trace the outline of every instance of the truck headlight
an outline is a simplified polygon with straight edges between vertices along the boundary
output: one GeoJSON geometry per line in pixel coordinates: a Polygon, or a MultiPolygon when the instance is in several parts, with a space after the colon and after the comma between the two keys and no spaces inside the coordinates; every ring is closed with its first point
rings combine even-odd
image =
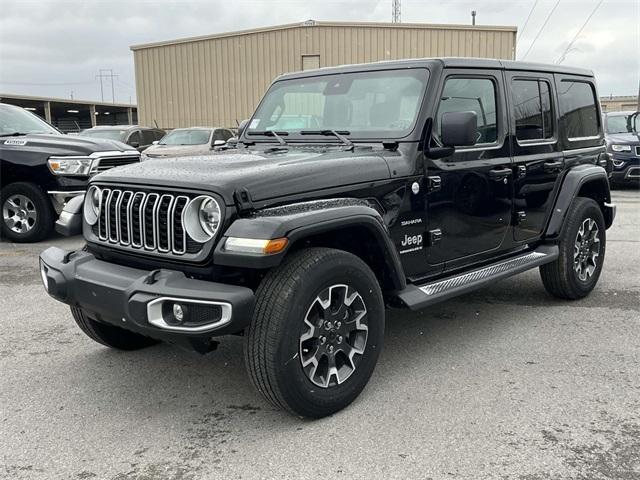
{"type": "Polygon", "coordinates": [[[95,225],[99,219],[100,211],[102,200],[102,193],[101,189],[96,186],[91,186],[88,190],[85,196],[84,204],[83,209],[84,217],[89,225],[95,225]]]}
{"type": "Polygon", "coordinates": [[[612,151],[617,152],[629,152],[631,151],[631,147],[630,145],[612,144],[611,147],[612,151]]]}
{"type": "Polygon", "coordinates": [[[73,156],[65,157],[60,156],[60,157],[53,156],[48,158],[48,165],[51,172],[56,175],[81,176],[86,176],[90,175],[93,159],[88,157],[73,156]]]}
{"type": "Polygon", "coordinates": [[[188,235],[194,240],[201,243],[206,242],[214,237],[220,226],[221,220],[221,210],[217,201],[210,196],[202,195],[191,200],[183,212],[183,224],[188,235]]]}

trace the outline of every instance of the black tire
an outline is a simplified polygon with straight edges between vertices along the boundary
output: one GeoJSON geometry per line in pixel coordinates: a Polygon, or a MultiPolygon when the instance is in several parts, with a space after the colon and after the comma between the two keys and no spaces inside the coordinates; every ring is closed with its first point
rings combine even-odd
{"type": "Polygon", "coordinates": [[[2,211],[2,236],[14,242],[23,243],[36,242],[47,238],[52,232],[56,218],[54,209],[50,200],[46,193],[39,187],[35,184],[26,182],[16,182],[3,187],[0,202],[0,208],[2,211]],[[29,206],[33,206],[35,210],[35,221],[28,231],[22,233],[12,230],[5,219],[5,208],[10,208],[10,204],[5,203],[15,195],[19,195],[28,199],[30,203],[29,206]]]}
{"type": "Polygon", "coordinates": [[[384,332],[384,304],[379,284],[371,269],[359,258],[347,252],[325,248],[310,248],[295,253],[281,265],[268,273],[257,290],[254,314],[245,337],[245,361],[252,382],[259,392],[273,405],[300,416],[316,418],[327,416],[348,406],[364,389],[374,369],[382,347],[384,332]],[[344,299],[355,291],[366,308],[366,319],[368,331],[363,352],[358,358],[359,363],[341,384],[338,376],[327,375],[329,380],[334,379],[336,384],[323,387],[314,384],[302,367],[301,336],[305,327],[305,319],[321,292],[345,285],[354,290],[344,289],[344,299]]]}
{"type": "Polygon", "coordinates": [[[593,290],[600,276],[605,258],[606,242],[606,231],[603,214],[597,203],[589,198],[577,197],[572,203],[567,214],[566,223],[559,240],[559,257],[553,262],[540,267],[540,272],[543,283],[547,291],[558,298],[575,300],[585,297],[593,290]],[[592,274],[585,280],[579,278],[579,274],[574,267],[574,245],[581,225],[589,218],[595,221],[598,229],[599,245],[599,254],[595,263],[595,268],[592,274]]]}
{"type": "Polygon", "coordinates": [[[114,326],[98,322],[91,319],[86,316],[81,308],[75,307],[71,307],[71,311],[76,322],[79,327],[87,336],[96,342],[111,348],[128,351],[141,349],[159,343],[157,340],[114,326]]]}

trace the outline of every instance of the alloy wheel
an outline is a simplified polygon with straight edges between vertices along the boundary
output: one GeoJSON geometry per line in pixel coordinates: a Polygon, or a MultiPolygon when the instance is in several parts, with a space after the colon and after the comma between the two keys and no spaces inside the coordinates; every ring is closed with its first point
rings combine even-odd
{"type": "Polygon", "coordinates": [[[596,221],[590,218],[586,218],[582,223],[578,231],[574,244],[574,270],[581,281],[585,282],[593,275],[597,267],[597,262],[600,255],[600,246],[599,229],[596,221]]]}
{"type": "Polygon", "coordinates": [[[10,230],[20,234],[24,234],[30,231],[35,225],[37,218],[37,212],[33,201],[24,195],[20,194],[16,194],[7,198],[3,205],[3,220],[10,230]]]}
{"type": "Polygon", "coordinates": [[[368,335],[367,310],[361,295],[352,287],[342,284],[337,284],[323,290],[312,303],[306,314],[299,342],[299,355],[302,367],[308,379],[320,388],[327,388],[344,383],[356,370],[365,351],[368,335]]]}

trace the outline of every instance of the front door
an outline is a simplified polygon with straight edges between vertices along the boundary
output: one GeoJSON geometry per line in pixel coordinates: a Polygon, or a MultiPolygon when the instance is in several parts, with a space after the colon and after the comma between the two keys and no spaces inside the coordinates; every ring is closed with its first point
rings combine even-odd
{"type": "Polygon", "coordinates": [[[440,89],[440,97],[434,118],[433,137],[432,142],[439,143],[439,125],[443,112],[474,111],[478,118],[477,144],[471,147],[458,147],[453,155],[440,159],[426,159],[427,183],[431,186],[427,199],[427,237],[430,245],[427,251],[427,262],[432,265],[443,264],[448,269],[474,262],[482,256],[494,252],[500,248],[511,224],[512,194],[512,171],[509,145],[507,139],[508,124],[506,113],[505,90],[501,71],[487,70],[447,70],[440,89]]]}

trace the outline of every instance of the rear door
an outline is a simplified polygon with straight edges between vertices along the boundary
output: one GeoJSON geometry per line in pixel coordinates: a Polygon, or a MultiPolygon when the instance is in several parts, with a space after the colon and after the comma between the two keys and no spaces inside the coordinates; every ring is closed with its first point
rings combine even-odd
{"type": "Polygon", "coordinates": [[[506,71],[505,76],[508,89],[509,110],[512,129],[511,139],[514,164],[514,241],[521,242],[535,239],[541,235],[554,202],[555,197],[561,181],[564,164],[562,149],[558,137],[558,129],[557,118],[558,106],[553,75],[534,72],[506,71]]]}
{"type": "Polygon", "coordinates": [[[478,121],[477,144],[471,147],[457,147],[453,156],[440,159],[427,159],[427,181],[430,190],[427,202],[427,217],[429,244],[427,251],[427,260],[430,265],[444,264],[447,269],[461,267],[499,251],[511,224],[511,187],[512,173],[509,143],[507,139],[508,125],[503,77],[501,70],[459,69],[446,69],[441,87],[439,100],[434,120],[434,137],[438,142],[440,121],[444,112],[475,111],[478,121]]]}

